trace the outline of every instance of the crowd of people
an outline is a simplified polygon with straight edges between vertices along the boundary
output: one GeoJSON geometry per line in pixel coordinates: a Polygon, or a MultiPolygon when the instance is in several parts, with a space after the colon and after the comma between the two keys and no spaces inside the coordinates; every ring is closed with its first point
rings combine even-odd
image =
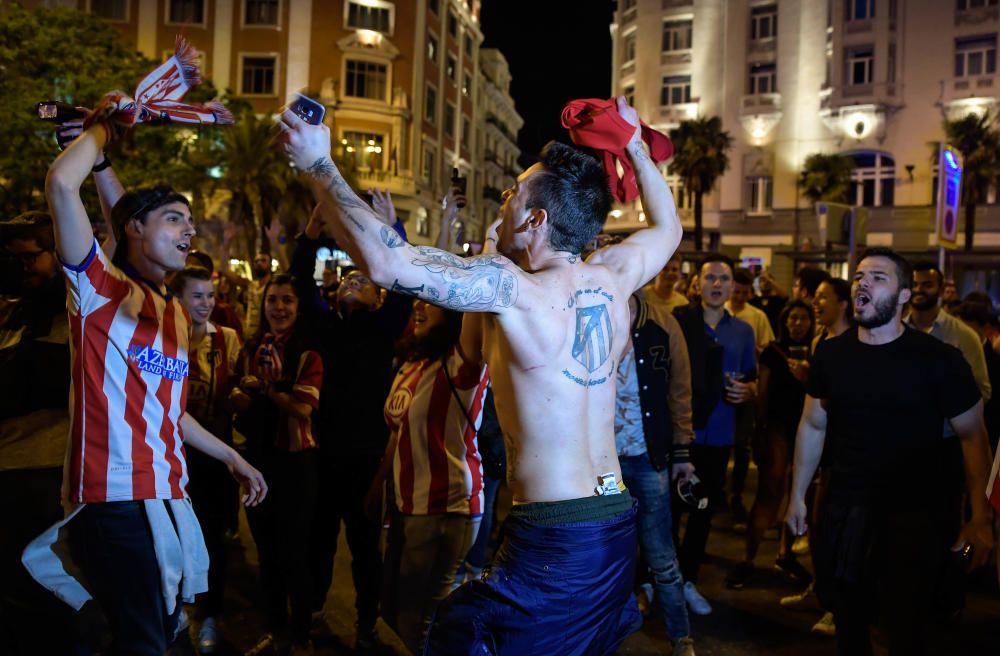
{"type": "Polygon", "coordinates": [[[992,298],[978,291],[961,297],[934,263],[911,263],[889,249],[869,249],[849,282],[810,266],[797,270],[788,294],[768,271],[749,271],[719,252],[685,259],[676,251],[682,232],[671,194],[644,146],[636,111],[619,99],[616,111],[634,131],[623,145],[640,189],[648,227],[591,251],[612,202],[607,171],[584,151],[553,142],[504,195],[500,219],[488,229],[481,253],[466,258],[449,252],[452,225],[466,201],[458,188],[448,191],[436,247],[410,245],[387,192],[358,197],[331,161],[329,131],[285,112],[279,142],[316,193],[316,210],[286,251],[274,226],[247,279],[229,270],[230,227],[216,256],[192,249],[196,228],[188,200],[165,185],[124,191],[104,151],[111,133],[101,125],[64,125],[66,147],[46,179],[47,212],[30,212],[0,225],[0,240],[9,262],[0,314],[0,477],[8,528],[2,543],[0,623],[11,653],[162,654],[190,622],[199,653],[213,653],[224,639],[227,555],[242,504],[258,556],[261,605],[275,649],[308,654],[330,590],[341,522],[351,554],[358,651],[376,649],[380,616],[412,653],[612,653],[654,608],[680,656],[696,653],[689,614],[710,615],[713,603],[699,588],[699,571],[713,540],[713,516],[727,508],[746,548],[725,579],[733,591],[758,584],[759,551],[767,530],[780,528],[776,567],[803,587],[780,604],[817,611],[816,632],[837,636],[839,654],[872,654],[870,627],[881,621],[891,654],[923,654],[930,617],[960,606],[962,568],[983,566],[994,550],[993,515],[985,492],[1000,422],[992,392],[1000,374],[1000,330],[992,298]],[[92,171],[110,233],[99,243],[79,191],[92,171]],[[332,238],[357,265],[314,279],[317,250],[332,238]],[[750,510],[742,503],[751,463],[759,472],[750,510]],[[501,509],[497,489],[506,484],[513,503],[501,509]]]}

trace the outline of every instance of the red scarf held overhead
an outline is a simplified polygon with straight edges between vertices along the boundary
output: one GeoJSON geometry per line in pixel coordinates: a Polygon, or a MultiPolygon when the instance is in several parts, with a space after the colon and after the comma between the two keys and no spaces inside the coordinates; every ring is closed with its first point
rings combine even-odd
{"type": "Polygon", "coordinates": [[[180,102],[192,88],[200,84],[202,80],[197,64],[198,51],[182,36],[178,35],[175,41],[175,53],[143,78],[137,85],[133,99],[120,90],[106,94],[100,105],[85,121],[85,128],[96,122],[102,122],[107,127],[110,137],[118,135],[137,123],[158,120],[162,121],[197,124],[211,123],[218,124],[232,124],[234,120],[232,115],[220,102],[214,101],[201,105],[189,104],[180,102]]]}
{"type": "MultiPolygon", "coordinates": [[[[634,170],[625,150],[635,131],[635,127],[626,121],[617,110],[616,98],[608,100],[594,99],[581,99],[570,101],[563,109],[561,119],[562,125],[569,130],[571,139],[574,144],[591,148],[599,152],[610,181],[612,193],[619,202],[626,203],[633,201],[640,195],[634,170]],[[623,174],[619,178],[616,162],[622,166],[623,174]]],[[[667,136],[641,122],[641,137],[649,148],[653,161],[658,164],[670,158],[673,153],[673,145],[667,136]]]]}

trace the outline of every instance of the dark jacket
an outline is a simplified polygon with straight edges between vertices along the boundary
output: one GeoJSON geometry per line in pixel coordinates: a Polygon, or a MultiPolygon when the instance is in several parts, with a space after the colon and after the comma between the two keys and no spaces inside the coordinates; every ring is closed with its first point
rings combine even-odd
{"type": "Polygon", "coordinates": [[[691,365],[692,409],[692,419],[695,430],[704,428],[710,415],[722,397],[724,383],[723,376],[723,346],[709,339],[706,334],[703,308],[699,303],[675,308],[674,315],[681,327],[686,341],[691,365]]]}
{"type": "Polygon", "coordinates": [[[395,343],[407,326],[412,306],[412,298],[390,292],[381,307],[374,311],[359,311],[346,318],[335,309],[328,309],[312,279],[313,264],[319,240],[311,240],[302,235],[298,239],[290,268],[293,275],[307,283],[314,302],[307,305],[305,316],[314,328],[324,366],[324,381],[320,396],[320,407],[314,418],[314,431],[319,442],[322,457],[352,457],[377,458],[383,455],[389,437],[382,408],[390,390],[394,374],[392,365],[395,354],[395,343]]]}
{"type": "Polygon", "coordinates": [[[636,294],[637,311],[632,330],[632,339],[635,358],[644,435],[647,453],[655,470],[660,471],[673,463],[689,461],[687,445],[693,438],[690,417],[690,366],[684,337],[674,319],[665,313],[658,317],[656,308],[650,307],[641,294],[636,294]]]}

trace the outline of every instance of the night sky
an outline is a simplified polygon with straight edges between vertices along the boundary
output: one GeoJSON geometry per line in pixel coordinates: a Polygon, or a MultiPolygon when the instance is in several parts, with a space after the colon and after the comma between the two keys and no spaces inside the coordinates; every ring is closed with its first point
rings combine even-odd
{"type": "Polygon", "coordinates": [[[609,28],[614,10],[613,0],[484,0],[481,15],[481,26],[484,33],[483,47],[498,48],[509,62],[512,77],[511,92],[517,110],[526,122],[519,134],[519,145],[522,150],[521,165],[526,166],[536,161],[538,152],[550,139],[568,141],[567,131],[559,123],[560,112],[566,102],[575,98],[606,98],[610,96],[611,72],[611,40],[609,28]]]}

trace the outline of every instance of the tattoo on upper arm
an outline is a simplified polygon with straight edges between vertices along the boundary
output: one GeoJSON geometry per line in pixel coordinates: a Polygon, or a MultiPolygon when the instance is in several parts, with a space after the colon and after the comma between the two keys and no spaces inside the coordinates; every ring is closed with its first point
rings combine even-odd
{"type": "Polygon", "coordinates": [[[396,279],[391,290],[417,296],[440,306],[459,311],[489,311],[495,308],[512,306],[517,299],[517,282],[513,273],[508,270],[508,261],[501,256],[492,254],[465,258],[431,247],[418,246],[412,248],[415,255],[411,260],[411,264],[424,268],[437,283],[409,287],[400,284],[396,279]]]}
{"type": "Polygon", "coordinates": [[[380,230],[380,235],[384,244],[390,248],[398,248],[404,245],[405,243],[393,229],[383,225],[380,230]]]}
{"type": "Polygon", "coordinates": [[[562,371],[565,376],[577,384],[587,387],[603,384],[611,379],[615,368],[614,360],[610,358],[614,340],[614,331],[608,303],[614,301],[613,296],[599,288],[578,289],[569,300],[568,307],[575,307],[575,335],[571,350],[571,357],[587,371],[576,375],[567,368],[562,371]],[[610,368],[605,372],[598,371],[610,361],[610,368]]]}

